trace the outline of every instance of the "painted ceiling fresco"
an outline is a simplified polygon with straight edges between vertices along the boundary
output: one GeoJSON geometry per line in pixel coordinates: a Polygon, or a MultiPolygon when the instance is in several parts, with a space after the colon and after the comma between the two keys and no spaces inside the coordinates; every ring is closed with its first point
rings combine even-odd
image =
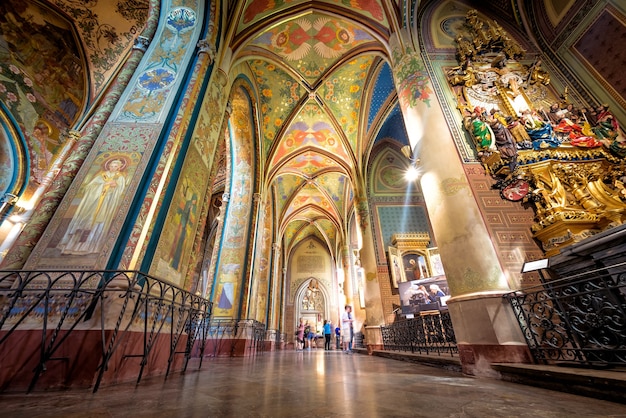
{"type": "Polygon", "coordinates": [[[321,14],[313,13],[268,30],[254,40],[251,44],[267,50],[289,63],[311,86],[326,72],[329,67],[342,57],[345,53],[366,42],[375,40],[364,31],[353,25],[321,14]]]}
{"type": "MultiPolygon", "coordinates": [[[[243,10],[243,14],[239,22],[238,31],[239,32],[279,13],[288,7],[296,7],[312,2],[309,0],[275,0],[271,1],[265,0],[247,0],[243,10]]],[[[326,3],[330,6],[342,6],[351,10],[359,14],[359,19],[366,20],[370,20],[374,23],[384,27],[388,27],[388,21],[383,9],[381,0],[328,0],[319,3],[326,3]]]]}
{"type": "Polygon", "coordinates": [[[338,243],[346,241],[347,222],[354,207],[355,190],[359,189],[357,182],[365,164],[367,144],[375,140],[375,135],[368,136],[367,128],[377,117],[377,109],[394,97],[393,82],[388,65],[380,65],[382,48],[378,39],[388,32],[390,19],[397,19],[397,3],[387,0],[343,0],[325,1],[281,0],[248,0],[235,12],[239,19],[233,43],[242,57],[249,55],[248,65],[254,75],[258,92],[263,142],[263,153],[268,162],[265,182],[273,192],[278,215],[277,228],[283,232],[284,245],[289,248],[312,234],[326,243],[333,254],[338,243]],[[374,106],[364,110],[362,104],[372,97],[372,89],[377,89],[374,106]]]}
{"type": "MultiPolygon", "coordinates": [[[[352,165],[352,159],[351,152],[347,150],[342,141],[342,135],[336,130],[326,112],[316,103],[312,101],[302,107],[301,111],[291,123],[280,141],[272,160],[272,165],[276,165],[287,156],[292,155],[297,152],[307,148],[313,148],[333,155],[337,157],[348,164],[352,165]]],[[[294,164],[305,164],[320,167],[324,160],[317,160],[315,161],[299,161],[294,164]]]]}
{"type": "Polygon", "coordinates": [[[306,92],[306,89],[295,79],[277,64],[262,60],[255,60],[250,63],[251,69],[255,76],[259,92],[260,109],[263,115],[261,122],[264,133],[264,148],[267,152],[271,146],[276,136],[277,132],[282,126],[284,122],[299,102],[306,92]],[[282,82],[278,85],[272,81],[277,79],[282,82]]]}
{"type": "Polygon", "coordinates": [[[83,46],[90,72],[90,91],[93,98],[100,93],[105,83],[118,69],[128,51],[132,48],[134,40],[142,31],[147,22],[150,0],[89,0],[85,1],[65,0],[52,0],[48,1],[62,11],[73,20],[83,46]]]}

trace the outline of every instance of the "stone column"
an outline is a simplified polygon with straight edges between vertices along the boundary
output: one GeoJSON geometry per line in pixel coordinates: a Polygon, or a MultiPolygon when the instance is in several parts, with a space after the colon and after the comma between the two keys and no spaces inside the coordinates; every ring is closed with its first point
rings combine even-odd
{"type": "Polygon", "coordinates": [[[283,277],[280,272],[280,255],[281,247],[279,243],[272,243],[272,254],[271,271],[269,279],[270,281],[270,289],[267,302],[269,305],[269,313],[267,319],[267,329],[272,332],[269,334],[272,350],[279,349],[277,345],[277,338],[280,334],[280,317],[282,297],[281,289],[283,281],[283,277]]]}
{"type": "MultiPolygon", "coordinates": [[[[252,207],[251,215],[254,220],[252,227],[252,231],[254,231],[254,240],[252,249],[249,253],[253,255],[249,261],[248,265],[244,266],[244,287],[242,291],[245,296],[242,303],[241,312],[247,312],[247,319],[255,319],[260,322],[266,322],[265,312],[258,313],[257,300],[253,303],[252,298],[257,299],[263,292],[259,287],[261,283],[253,283],[253,280],[258,282],[259,278],[255,276],[255,265],[257,249],[257,241],[263,238],[262,233],[263,229],[261,225],[261,235],[259,235],[259,225],[262,224],[262,219],[260,219],[260,208],[262,201],[260,193],[254,193],[252,207]]],[[[269,302],[266,298],[266,304],[269,302]]]]}
{"type": "Polygon", "coordinates": [[[433,92],[431,82],[420,53],[396,37],[393,47],[394,66],[393,70],[400,103],[415,161],[419,162],[418,167],[421,173],[420,182],[436,241],[439,247],[452,298],[448,302],[464,371],[473,374],[490,371],[489,362],[529,362],[531,356],[510,306],[501,296],[510,290],[506,278],[480,211],[465,174],[462,163],[445,120],[441,106],[433,92]]]}
{"type": "Polygon", "coordinates": [[[268,321],[268,328],[279,330],[279,321],[281,305],[281,295],[280,290],[281,286],[281,282],[283,282],[283,278],[280,273],[280,261],[281,247],[279,243],[274,243],[272,246],[272,270],[270,278],[271,282],[271,288],[270,295],[268,295],[268,302],[270,307],[270,311],[268,321]]]}
{"type": "Polygon", "coordinates": [[[351,265],[351,254],[349,246],[346,245],[341,248],[341,257],[342,265],[344,272],[343,292],[345,297],[345,302],[341,304],[340,309],[340,314],[343,313],[344,307],[345,303],[346,304],[352,305],[354,310],[354,305],[355,301],[354,297],[353,278],[353,273],[351,265]]]}
{"type": "Polygon", "coordinates": [[[378,349],[383,349],[382,336],[379,330],[379,326],[385,324],[380,284],[378,278],[373,236],[371,228],[367,227],[363,229],[363,247],[360,251],[360,259],[363,276],[365,277],[359,278],[357,274],[357,279],[362,281],[365,301],[366,313],[364,324],[367,328],[364,326],[362,330],[365,336],[365,342],[369,350],[378,349]]]}

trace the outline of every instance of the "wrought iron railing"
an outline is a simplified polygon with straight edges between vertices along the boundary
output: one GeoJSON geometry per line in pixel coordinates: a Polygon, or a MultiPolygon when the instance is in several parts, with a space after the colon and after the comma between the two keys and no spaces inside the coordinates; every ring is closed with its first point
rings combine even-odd
{"type": "Polygon", "coordinates": [[[542,285],[505,295],[511,304],[535,361],[546,364],[564,362],[592,365],[626,365],[626,262],[554,280],[544,279],[542,285]]]}
{"type": "Polygon", "coordinates": [[[184,355],[184,370],[186,370],[196,338],[204,342],[208,335],[208,326],[211,313],[211,302],[177,287],[137,271],[0,271],[0,349],[19,350],[19,338],[13,338],[19,330],[40,333],[37,364],[28,391],[33,390],[48,362],[68,359],[54,357],[61,352],[73,352],[67,349],[69,337],[77,330],[100,330],[100,357],[93,392],[97,391],[111,359],[130,332],[143,333],[143,344],[139,352],[123,356],[141,358],[137,381],[139,383],[158,337],[165,335],[169,342],[166,377],[176,355],[184,355]],[[185,343],[181,343],[183,336],[187,336],[185,343]]]}
{"type": "Polygon", "coordinates": [[[411,319],[398,320],[391,324],[381,327],[383,343],[385,350],[402,351],[409,351],[413,353],[426,354],[450,354],[452,357],[458,350],[450,316],[448,311],[438,311],[436,312],[425,312],[411,319]]]}
{"type": "Polygon", "coordinates": [[[233,355],[236,349],[237,344],[242,340],[249,340],[250,344],[246,351],[249,353],[259,353],[265,351],[266,333],[266,325],[256,320],[236,318],[212,318],[208,324],[207,331],[207,338],[199,343],[199,355],[201,358],[205,356],[215,357],[226,354],[233,355]],[[210,343],[209,351],[206,350],[207,343],[210,343]]]}

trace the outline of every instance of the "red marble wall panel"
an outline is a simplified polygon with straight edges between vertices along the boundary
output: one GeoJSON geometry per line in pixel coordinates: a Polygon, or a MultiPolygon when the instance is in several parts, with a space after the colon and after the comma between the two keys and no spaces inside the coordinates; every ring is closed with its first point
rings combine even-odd
{"type": "Polygon", "coordinates": [[[585,65],[599,80],[604,86],[615,91],[623,101],[626,101],[626,73],[623,69],[626,65],[626,56],[623,52],[626,44],[626,17],[613,10],[604,10],[575,43],[572,47],[585,65]]]}
{"type": "Polygon", "coordinates": [[[538,259],[543,257],[543,253],[537,242],[532,235],[531,228],[534,217],[534,212],[532,208],[519,202],[512,202],[502,198],[499,191],[492,188],[494,181],[490,176],[486,175],[482,167],[476,164],[464,166],[467,178],[475,197],[503,269],[508,273],[511,286],[516,287],[517,282],[523,285],[537,282],[536,276],[520,274],[524,262],[538,259]]]}

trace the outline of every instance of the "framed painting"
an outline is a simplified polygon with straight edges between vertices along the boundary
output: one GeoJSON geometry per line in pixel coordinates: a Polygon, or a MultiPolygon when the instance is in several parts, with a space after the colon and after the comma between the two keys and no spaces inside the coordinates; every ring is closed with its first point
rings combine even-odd
{"type": "Polygon", "coordinates": [[[431,273],[432,271],[432,276],[440,276],[445,275],[445,273],[438,248],[427,248],[428,253],[428,257],[431,273]]]}
{"type": "Polygon", "coordinates": [[[402,259],[400,258],[398,249],[394,247],[390,246],[388,249],[388,259],[391,278],[392,283],[393,287],[397,289],[400,282],[406,281],[402,265],[402,259]]]}

